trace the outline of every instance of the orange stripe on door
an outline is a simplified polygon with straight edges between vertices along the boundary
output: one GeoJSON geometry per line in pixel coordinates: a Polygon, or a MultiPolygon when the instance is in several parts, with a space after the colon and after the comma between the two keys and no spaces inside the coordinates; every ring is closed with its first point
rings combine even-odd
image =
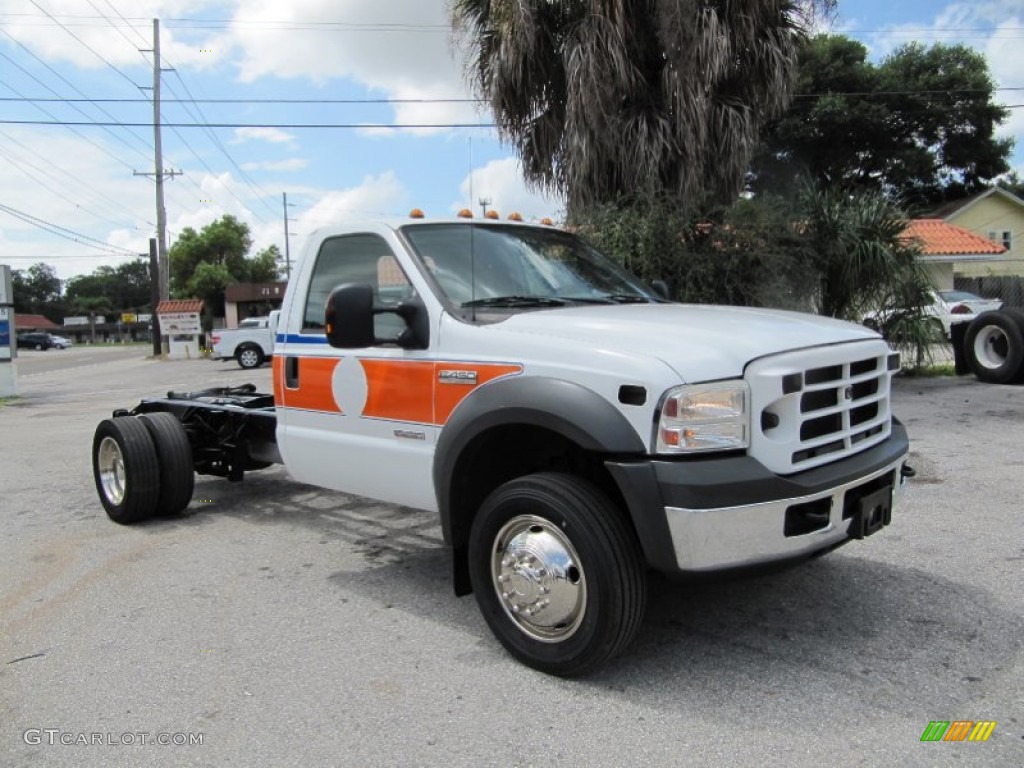
{"type": "Polygon", "coordinates": [[[283,368],[279,368],[279,364],[284,365],[284,356],[274,356],[275,387],[279,396],[278,402],[284,407],[337,413],[341,412],[334,398],[332,381],[334,371],[341,358],[327,357],[298,357],[298,388],[290,388],[285,385],[283,368]]]}
{"type": "MultiPolygon", "coordinates": [[[[361,414],[364,417],[442,426],[463,399],[477,387],[495,379],[522,372],[522,365],[376,359],[359,359],[367,381],[367,399],[361,414]],[[476,374],[476,379],[441,383],[438,379],[441,370],[476,374]]],[[[333,375],[341,358],[298,357],[298,388],[288,388],[285,382],[285,356],[274,356],[273,371],[276,401],[284,407],[337,413],[341,412],[333,395],[333,375]]]]}
{"type": "Polygon", "coordinates": [[[433,424],[433,391],[434,363],[430,361],[402,361],[379,359],[359,359],[366,374],[368,385],[368,396],[362,415],[366,417],[429,424],[433,424]]]}

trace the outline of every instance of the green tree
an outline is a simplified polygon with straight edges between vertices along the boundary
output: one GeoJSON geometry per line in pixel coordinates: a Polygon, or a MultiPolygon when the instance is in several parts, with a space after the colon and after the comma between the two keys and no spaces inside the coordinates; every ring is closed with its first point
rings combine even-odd
{"type": "Polygon", "coordinates": [[[936,44],[929,48],[917,43],[902,46],[877,66],[867,61],[868,50],[860,43],[839,35],[820,35],[806,42],[800,51],[798,94],[788,112],[768,130],[752,164],[751,185],[756,191],[773,190],[788,194],[808,180],[819,188],[874,189],[913,207],[926,207],[982,190],[988,181],[1007,171],[1012,140],[995,138],[995,128],[1005,120],[1009,111],[993,104],[994,86],[985,57],[965,46],[936,44]]]}
{"type": "Polygon", "coordinates": [[[282,257],[280,251],[276,245],[270,245],[248,260],[249,282],[274,282],[280,279],[280,264],[282,257]]]}
{"type": "Polygon", "coordinates": [[[72,278],[67,282],[65,294],[69,310],[75,313],[90,310],[98,311],[97,307],[101,305],[107,307],[104,313],[126,311],[143,311],[151,307],[151,283],[148,260],[140,258],[119,265],[115,267],[101,266],[88,275],[77,276],[72,278]]]}
{"type": "Polygon", "coordinates": [[[15,312],[20,313],[42,314],[52,321],[59,321],[62,314],[62,284],[53,267],[41,261],[32,265],[26,270],[12,270],[12,287],[15,312]]]}
{"type": "Polygon", "coordinates": [[[169,251],[171,286],[172,294],[178,298],[197,297],[204,301],[207,317],[224,317],[224,291],[228,285],[240,282],[270,282],[278,279],[279,272],[277,264],[279,252],[276,246],[270,246],[251,258],[247,255],[253,243],[248,225],[228,214],[197,231],[185,227],[169,251]]]}
{"type": "Polygon", "coordinates": [[[477,93],[490,104],[503,138],[517,147],[528,184],[566,196],[570,217],[589,205],[671,195],[678,205],[692,206],[706,200],[730,202],[738,195],[751,153],[766,121],[780,114],[789,101],[802,23],[801,8],[832,5],[828,0],[704,0],[697,2],[658,0],[641,4],[614,0],[453,0],[452,21],[467,54],[467,73],[477,93]]]}
{"type": "Polygon", "coordinates": [[[617,259],[629,270],[649,282],[662,279],[668,283],[673,298],[685,302],[777,307],[810,310],[813,284],[807,280],[809,263],[796,222],[798,215],[790,204],[779,198],[764,196],[701,215],[686,214],[672,199],[648,200],[645,205],[626,208],[617,205],[591,206],[577,221],[578,231],[599,249],[617,259]]]}
{"type": "Polygon", "coordinates": [[[219,219],[205,226],[197,233],[191,226],[184,229],[171,247],[169,253],[169,268],[172,292],[180,296],[190,293],[189,283],[201,263],[223,265],[235,281],[248,280],[246,256],[253,243],[248,225],[228,213],[219,219]]]}

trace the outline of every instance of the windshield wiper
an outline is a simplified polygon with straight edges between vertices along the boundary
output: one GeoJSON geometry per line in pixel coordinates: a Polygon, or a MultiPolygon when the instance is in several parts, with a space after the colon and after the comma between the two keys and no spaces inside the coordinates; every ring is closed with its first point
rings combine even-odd
{"type": "Polygon", "coordinates": [[[540,307],[552,307],[565,306],[566,301],[559,298],[519,295],[511,295],[507,296],[487,297],[461,303],[461,308],[479,307],[513,308],[540,307]]]}
{"type": "Polygon", "coordinates": [[[651,303],[651,299],[637,294],[609,294],[601,297],[602,299],[617,303],[651,303]]]}

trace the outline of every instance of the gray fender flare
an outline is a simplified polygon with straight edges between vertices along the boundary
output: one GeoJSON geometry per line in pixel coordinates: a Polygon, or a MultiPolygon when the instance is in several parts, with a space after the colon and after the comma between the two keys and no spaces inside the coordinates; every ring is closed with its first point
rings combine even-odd
{"type": "Polygon", "coordinates": [[[614,406],[596,392],[576,383],[548,377],[516,376],[497,380],[480,387],[462,401],[443,428],[436,447],[433,468],[433,478],[445,541],[459,548],[464,542],[454,540],[452,512],[453,479],[455,468],[464,450],[477,436],[494,427],[506,425],[532,425],[558,433],[589,451],[620,457],[644,455],[647,448],[630,423],[614,406]]]}

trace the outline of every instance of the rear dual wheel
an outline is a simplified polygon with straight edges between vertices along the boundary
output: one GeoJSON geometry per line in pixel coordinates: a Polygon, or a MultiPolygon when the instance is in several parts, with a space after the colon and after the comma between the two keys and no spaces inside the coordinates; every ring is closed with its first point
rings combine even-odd
{"type": "Polygon", "coordinates": [[[137,417],[125,416],[103,420],[94,433],[92,457],[95,484],[103,507],[113,521],[123,524],[136,523],[158,514],[173,514],[182,511],[191,500],[194,484],[191,450],[184,428],[172,414],[156,413],[137,417]]]}

